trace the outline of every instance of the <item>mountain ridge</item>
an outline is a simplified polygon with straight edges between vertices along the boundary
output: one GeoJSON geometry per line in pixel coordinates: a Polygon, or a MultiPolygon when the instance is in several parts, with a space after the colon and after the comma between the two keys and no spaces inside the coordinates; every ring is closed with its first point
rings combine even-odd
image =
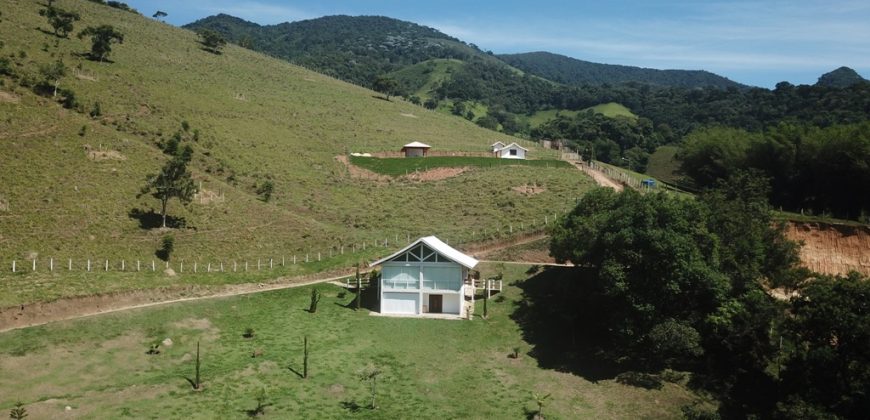
{"type": "Polygon", "coordinates": [[[729,87],[746,88],[750,87],[705,70],[658,69],[612,64],[597,63],[544,51],[497,55],[505,62],[519,69],[556,82],[575,86],[590,85],[619,84],[633,82],[661,86],[690,88],[705,87],[727,88],[729,87]]]}

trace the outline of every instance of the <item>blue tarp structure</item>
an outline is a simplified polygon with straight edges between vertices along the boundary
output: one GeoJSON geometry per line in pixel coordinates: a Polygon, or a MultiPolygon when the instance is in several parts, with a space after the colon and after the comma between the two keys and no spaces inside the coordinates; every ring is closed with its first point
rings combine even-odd
{"type": "Polygon", "coordinates": [[[653,179],[650,178],[642,180],[642,184],[643,186],[651,188],[655,188],[656,186],[656,181],[653,179]]]}

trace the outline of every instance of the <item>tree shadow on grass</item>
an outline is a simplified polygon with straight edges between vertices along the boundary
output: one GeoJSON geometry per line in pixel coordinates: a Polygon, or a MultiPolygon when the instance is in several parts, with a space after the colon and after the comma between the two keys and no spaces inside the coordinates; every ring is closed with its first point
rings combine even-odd
{"type": "Polygon", "coordinates": [[[614,378],[619,374],[632,369],[614,362],[619,359],[620,349],[607,346],[605,336],[606,329],[601,314],[608,310],[606,303],[596,300],[591,270],[575,267],[550,267],[523,281],[514,284],[522,290],[522,296],[515,311],[511,316],[520,326],[524,339],[534,347],[527,355],[536,359],[540,367],[578,375],[592,382],[614,378]]]}
{"type": "Polygon", "coordinates": [[[298,371],[292,366],[288,366],[288,370],[295,374],[300,378],[304,378],[304,377],[303,373],[298,371]]]}
{"type": "Polygon", "coordinates": [[[351,412],[352,413],[356,413],[362,410],[364,407],[354,401],[342,401],[341,403],[341,407],[351,412]]]}
{"type": "MultiPolygon", "coordinates": [[[[133,208],[128,213],[128,217],[138,220],[140,228],[149,230],[162,228],[162,215],[156,212],[152,209],[146,210],[137,208],[133,208]]],[[[168,228],[188,228],[186,218],[167,215],[166,224],[168,228]]]]}
{"type": "Polygon", "coordinates": [[[391,100],[384,96],[378,95],[372,95],[373,98],[378,99],[389,102],[393,102],[391,100]]]}

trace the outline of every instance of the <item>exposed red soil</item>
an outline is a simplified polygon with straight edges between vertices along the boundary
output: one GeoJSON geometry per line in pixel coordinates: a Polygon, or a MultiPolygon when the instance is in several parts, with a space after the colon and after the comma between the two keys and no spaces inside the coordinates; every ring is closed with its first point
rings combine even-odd
{"type": "Polygon", "coordinates": [[[804,245],[801,249],[800,256],[804,266],[814,271],[826,274],[839,274],[843,275],[853,270],[866,275],[870,275],[870,227],[837,225],[813,223],[792,222],[788,224],[786,234],[792,240],[803,241],[804,245]]]}

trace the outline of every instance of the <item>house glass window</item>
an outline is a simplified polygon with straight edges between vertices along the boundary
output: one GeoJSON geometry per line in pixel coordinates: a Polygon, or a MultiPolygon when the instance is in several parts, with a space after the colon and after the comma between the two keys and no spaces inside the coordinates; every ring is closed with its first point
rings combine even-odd
{"type": "Polygon", "coordinates": [[[516,156],[517,154],[517,150],[515,149],[511,149],[510,148],[509,153],[512,156],[516,156]]]}

